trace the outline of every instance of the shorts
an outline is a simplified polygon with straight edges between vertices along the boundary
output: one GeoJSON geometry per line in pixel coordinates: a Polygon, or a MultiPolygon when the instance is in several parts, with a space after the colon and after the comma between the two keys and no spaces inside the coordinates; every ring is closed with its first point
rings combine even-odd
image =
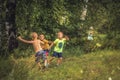
{"type": "Polygon", "coordinates": [[[42,50],[38,52],[35,54],[36,60],[34,61],[38,63],[40,60],[41,59],[46,60],[47,59],[45,53],[44,55],[44,51],[42,50]]]}
{"type": "Polygon", "coordinates": [[[61,58],[62,58],[62,53],[56,52],[54,51],[52,56],[54,57],[61,58]]]}
{"type": "Polygon", "coordinates": [[[49,50],[44,50],[44,53],[47,57],[49,54],[49,50]]]}

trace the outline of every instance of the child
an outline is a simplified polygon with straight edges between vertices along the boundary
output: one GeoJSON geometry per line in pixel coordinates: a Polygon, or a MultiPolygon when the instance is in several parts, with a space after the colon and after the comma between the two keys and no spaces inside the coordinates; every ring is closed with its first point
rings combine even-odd
{"type": "Polygon", "coordinates": [[[58,58],[57,62],[57,66],[59,66],[62,61],[62,54],[64,45],[66,40],[70,40],[69,39],[66,35],[65,38],[63,38],[64,34],[63,36],[63,32],[58,32],[57,35],[57,39],[50,45],[50,49],[54,44],[54,51],[52,57],[49,61],[49,64],[56,56],[58,58]]]}
{"type": "Polygon", "coordinates": [[[90,27],[90,29],[88,33],[88,40],[92,41],[93,39],[94,32],[94,28],[92,27],[90,27]]]}
{"type": "MultiPolygon", "coordinates": [[[[32,44],[34,49],[36,53],[35,55],[36,59],[37,60],[35,60],[38,65],[41,70],[42,68],[40,62],[39,63],[40,58],[44,58],[42,59],[46,61],[44,62],[48,61],[46,60],[46,56],[45,56],[40,44],[42,43],[43,45],[44,43],[36,38],[38,38],[38,36],[36,32],[33,32],[31,35],[33,40],[29,41],[22,38],[21,37],[20,35],[18,38],[19,40],[25,43],[27,43],[32,44]]],[[[46,64],[45,65],[46,67],[46,64]]]]}
{"type": "Polygon", "coordinates": [[[42,42],[44,42],[44,44],[41,44],[42,48],[44,51],[44,52],[48,58],[49,50],[49,44],[53,43],[52,42],[45,39],[45,37],[42,33],[39,37],[42,42]]]}
{"type": "Polygon", "coordinates": [[[45,64],[47,65],[48,60],[49,48],[49,44],[53,43],[52,42],[45,39],[45,37],[42,33],[39,37],[42,42],[44,42],[44,44],[41,44],[43,51],[44,49],[44,54],[46,55],[47,61],[45,64]]]}

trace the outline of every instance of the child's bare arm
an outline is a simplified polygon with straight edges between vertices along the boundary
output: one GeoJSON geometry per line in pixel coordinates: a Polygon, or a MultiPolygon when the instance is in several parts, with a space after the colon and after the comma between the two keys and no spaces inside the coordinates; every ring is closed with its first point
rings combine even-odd
{"type": "Polygon", "coordinates": [[[49,48],[50,50],[53,45],[54,45],[54,41],[53,44],[52,42],[49,48]]]}
{"type": "Polygon", "coordinates": [[[66,38],[64,39],[68,41],[69,39],[69,37],[68,36],[63,37],[66,38]]]}
{"type": "Polygon", "coordinates": [[[54,43],[52,41],[48,41],[49,45],[50,44],[54,43]]]}
{"type": "Polygon", "coordinates": [[[40,40],[40,43],[43,44],[44,44],[44,42],[40,40]]]}
{"type": "Polygon", "coordinates": [[[29,41],[21,38],[21,36],[19,36],[18,39],[23,42],[25,43],[29,43],[31,44],[35,41],[29,41]]]}

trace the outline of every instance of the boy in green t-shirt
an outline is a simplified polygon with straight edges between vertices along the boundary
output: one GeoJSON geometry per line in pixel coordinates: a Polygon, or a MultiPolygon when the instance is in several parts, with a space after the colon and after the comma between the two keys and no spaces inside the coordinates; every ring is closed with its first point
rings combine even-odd
{"type": "Polygon", "coordinates": [[[50,49],[54,44],[54,51],[52,57],[49,61],[48,63],[50,63],[56,56],[58,58],[57,63],[58,66],[62,61],[62,58],[63,48],[66,41],[66,40],[70,40],[69,39],[67,36],[63,37],[64,36],[63,32],[58,32],[57,35],[57,39],[50,45],[50,49]]]}

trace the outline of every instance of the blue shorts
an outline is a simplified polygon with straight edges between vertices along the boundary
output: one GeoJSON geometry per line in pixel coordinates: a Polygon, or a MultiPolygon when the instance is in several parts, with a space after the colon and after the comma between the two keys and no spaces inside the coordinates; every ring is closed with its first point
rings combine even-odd
{"type": "Polygon", "coordinates": [[[38,52],[35,54],[36,60],[34,61],[38,63],[40,60],[41,59],[46,60],[47,59],[45,53],[44,55],[44,51],[42,50],[38,52]]]}
{"type": "Polygon", "coordinates": [[[54,51],[52,56],[54,57],[61,58],[62,58],[62,53],[56,52],[54,51]]]}

